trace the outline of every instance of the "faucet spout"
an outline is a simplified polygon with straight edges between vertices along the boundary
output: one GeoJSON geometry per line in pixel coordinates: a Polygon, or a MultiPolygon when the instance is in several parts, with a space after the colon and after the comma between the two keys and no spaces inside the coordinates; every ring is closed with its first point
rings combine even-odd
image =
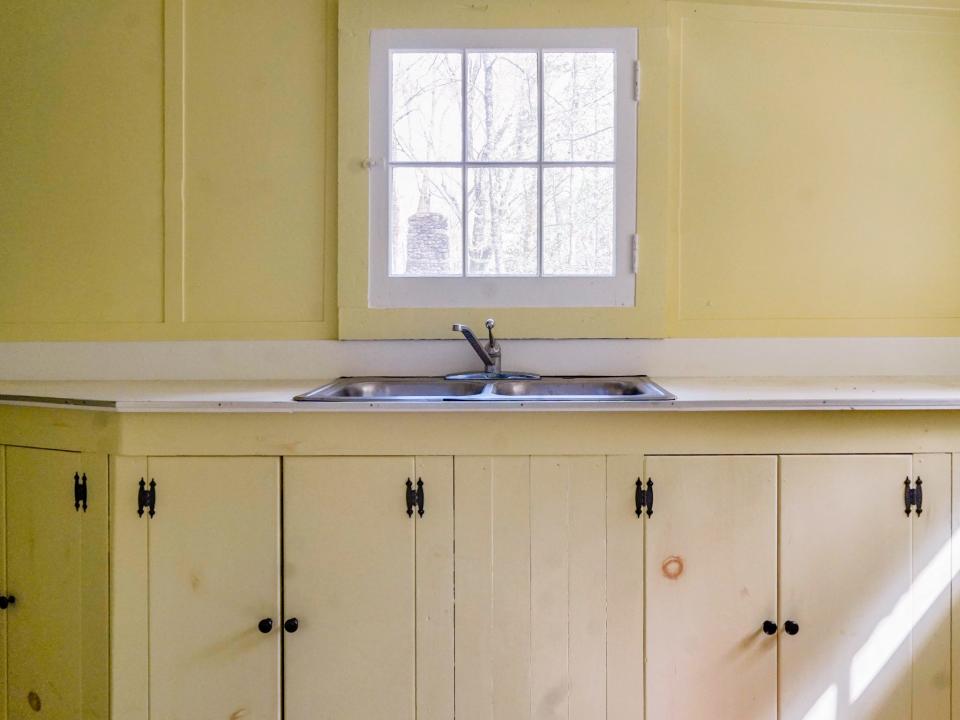
{"type": "Polygon", "coordinates": [[[484,364],[486,373],[491,373],[499,372],[499,346],[484,348],[476,336],[468,326],[461,324],[452,324],[452,331],[462,333],[464,337],[469,343],[484,364]]]}

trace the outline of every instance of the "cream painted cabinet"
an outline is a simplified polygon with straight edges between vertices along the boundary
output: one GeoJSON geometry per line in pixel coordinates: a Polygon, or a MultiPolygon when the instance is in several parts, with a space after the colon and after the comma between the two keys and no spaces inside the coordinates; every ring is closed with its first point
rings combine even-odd
{"type": "Polygon", "coordinates": [[[285,458],[284,464],[284,609],[287,623],[284,641],[284,715],[287,720],[330,718],[413,720],[451,718],[453,714],[453,479],[451,458],[374,457],[368,458],[285,458]]]}
{"type": "Polygon", "coordinates": [[[633,487],[642,466],[639,458],[589,457],[456,457],[454,502],[456,622],[455,627],[456,717],[460,720],[543,719],[585,720],[642,718],[643,711],[643,525],[634,512],[633,487]]]}
{"type": "Polygon", "coordinates": [[[698,720],[711,717],[773,720],[777,718],[777,638],[762,632],[764,621],[777,622],[777,457],[648,457],[646,471],[653,484],[653,512],[646,520],[646,563],[647,717],[651,720],[698,720]]]}
{"type": "Polygon", "coordinates": [[[780,637],[781,715],[789,720],[811,717],[939,720],[950,718],[950,459],[949,455],[788,456],[781,459],[780,603],[782,624],[796,623],[780,637]],[[907,515],[904,499],[905,481],[909,490],[920,484],[924,494],[920,514],[915,503],[907,515]]]}
{"type": "Polygon", "coordinates": [[[646,519],[646,566],[647,720],[698,720],[705,717],[853,720],[863,718],[935,720],[950,718],[950,696],[951,468],[949,455],[773,456],[769,457],[649,457],[645,466],[654,488],[654,513],[646,519]]]}
{"type": "Polygon", "coordinates": [[[45,718],[52,720],[105,719],[108,712],[100,690],[106,687],[106,605],[97,603],[107,592],[105,537],[107,505],[103,473],[93,471],[93,461],[79,453],[8,446],[0,456],[3,467],[0,476],[4,497],[0,510],[5,510],[5,549],[0,588],[6,668],[3,704],[10,720],[45,718]]]}
{"type": "Polygon", "coordinates": [[[152,720],[177,720],[181,718],[278,718],[280,684],[279,461],[275,458],[153,458],[149,462],[149,476],[157,482],[157,514],[149,520],[150,698],[152,720]]]}
{"type": "Polygon", "coordinates": [[[178,720],[188,718],[280,718],[280,462],[278,458],[227,457],[181,457],[173,458],[113,458],[115,510],[113,546],[113,717],[125,720],[178,720]],[[151,482],[155,483],[153,498],[148,495],[151,482]]]}

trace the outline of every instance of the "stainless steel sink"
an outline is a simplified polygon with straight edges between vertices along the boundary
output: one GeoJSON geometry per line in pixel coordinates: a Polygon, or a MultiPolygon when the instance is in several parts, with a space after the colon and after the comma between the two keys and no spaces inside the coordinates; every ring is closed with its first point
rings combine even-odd
{"type": "Polygon", "coordinates": [[[639,401],[668,401],[676,398],[644,375],[624,377],[544,377],[539,379],[495,380],[450,380],[438,377],[368,377],[342,378],[294,398],[298,401],[317,402],[429,402],[446,401],[487,402],[506,401],[541,402],[576,401],[585,402],[608,401],[634,402],[639,401]]]}
{"type": "Polygon", "coordinates": [[[534,397],[557,398],[570,397],[595,399],[599,397],[622,398],[644,395],[644,383],[603,378],[546,378],[538,381],[503,381],[494,383],[492,390],[493,395],[526,398],[534,397]]]}
{"type": "Polygon", "coordinates": [[[348,401],[352,400],[379,401],[417,401],[467,397],[482,393],[487,384],[483,382],[459,381],[450,381],[440,378],[343,378],[295,398],[300,401],[348,401]]]}

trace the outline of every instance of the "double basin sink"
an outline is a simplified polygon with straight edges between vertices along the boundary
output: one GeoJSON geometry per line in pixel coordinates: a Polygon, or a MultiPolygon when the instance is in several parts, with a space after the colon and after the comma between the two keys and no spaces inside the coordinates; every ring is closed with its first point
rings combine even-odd
{"type": "Polygon", "coordinates": [[[499,378],[495,377],[475,379],[450,379],[439,377],[355,377],[341,378],[294,398],[298,401],[313,402],[427,402],[450,401],[481,402],[518,401],[556,402],[571,401],[584,402],[613,401],[642,402],[675,400],[674,396],[645,376],[599,377],[570,377],[564,376],[531,379],[499,378]]]}

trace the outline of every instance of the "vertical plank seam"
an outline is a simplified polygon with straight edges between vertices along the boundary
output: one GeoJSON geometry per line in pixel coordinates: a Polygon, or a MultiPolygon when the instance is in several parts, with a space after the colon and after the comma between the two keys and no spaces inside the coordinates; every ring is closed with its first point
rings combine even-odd
{"type": "Polygon", "coordinates": [[[533,555],[534,533],[533,513],[534,503],[533,472],[533,461],[532,457],[526,457],[528,504],[528,583],[529,591],[527,595],[528,605],[528,660],[527,664],[528,680],[528,717],[533,720],[534,698],[533,665],[534,633],[533,605],[534,601],[533,555]]]}
{"type": "MultiPolygon", "coordinates": [[[[487,524],[488,536],[488,567],[489,587],[488,610],[488,658],[493,661],[494,644],[490,640],[494,637],[495,589],[495,575],[494,571],[495,561],[494,555],[495,549],[495,504],[496,481],[497,474],[494,470],[497,458],[492,458],[489,463],[488,474],[488,520],[487,524]]],[[[495,709],[495,684],[494,661],[488,668],[488,683],[487,687],[489,694],[487,701],[489,710],[488,717],[492,720],[496,720],[494,713],[495,709]]],[[[466,263],[466,256],[464,256],[463,268],[465,273],[466,263]]]]}
{"type": "MultiPolygon", "coordinates": [[[[146,513],[143,518],[146,523],[146,562],[147,566],[146,579],[146,644],[147,660],[146,664],[147,670],[147,718],[152,717],[152,696],[153,684],[152,661],[152,612],[151,608],[152,588],[151,556],[151,518],[146,513]]],[[[149,458],[145,458],[144,463],[147,477],[151,474],[151,462],[149,458]]]]}
{"type": "Polygon", "coordinates": [[[604,692],[604,717],[609,719],[609,558],[608,554],[609,540],[609,519],[608,504],[609,474],[609,460],[607,456],[602,456],[602,471],[601,508],[603,515],[603,576],[604,580],[603,601],[603,612],[604,628],[603,632],[604,664],[603,670],[604,692]]]}
{"type": "Polygon", "coordinates": [[[452,704],[453,717],[456,718],[457,698],[456,659],[457,653],[457,562],[456,539],[457,515],[456,497],[457,481],[457,467],[456,458],[451,458],[451,550],[452,554],[451,571],[451,594],[452,608],[451,612],[452,634],[452,659],[453,663],[452,704]]]}
{"type": "Polygon", "coordinates": [[[285,717],[285,631],[283,627],[285,620],[285,579],[284,575],[285,567],[284,516],[284,473],[285,459],[281,456],[278,460],[279,484],[278,490],[279,498],[278,538],[279,562],[279,611],[278,615],[279,653],[279,666],[278,670],[279,678],[279,696],[280,718],[285,717]]]}
{"type": "MultiPolygon", "coordinates": [[[[782,555],[781,542],[782,515],[781,456],[777,455],[775,459],[775,496],[776,500],[775,519],[776,562],[775,573],[775,612],[777,624],[781,622],[782,615],[781,598],[782,573],[781,560],[782,555]]],[[[782,714],[781,689],[781,637],[778,632],[776,643],[776,675],[775,679],[776,701],[776,710],[778,719],[782,714]]]]}
{"type": "Polygon", "coordinates": [[[573,480],[570,463],[566,468],[565,499],[567,508],[565,533],[566,545],[566,598],[567,614],[566,651],[567,713],[566,718],[570,720],[571,701],[573,688],[571,666],[571,633],[572,627],[571,618],[572,592],[572,574],[571,570],[572,550],[571,536],[573,528],[573,502],[571,501],[573,480]]]}
{"type": "MultiPolygon", "coordinates": [[[[413,618],[414,622],[413,635],[413,698],[412,717],[417,719],[420,699],[419,664],[419,636],[420,632],[419,601],[418,545],[417,540],[419,521],[416,511],[412,516],[413,528],[412,536],[413,574],[413,618]]],[[[414,479],[419,480],[419,458],[412,458],[414,479]]]]}

